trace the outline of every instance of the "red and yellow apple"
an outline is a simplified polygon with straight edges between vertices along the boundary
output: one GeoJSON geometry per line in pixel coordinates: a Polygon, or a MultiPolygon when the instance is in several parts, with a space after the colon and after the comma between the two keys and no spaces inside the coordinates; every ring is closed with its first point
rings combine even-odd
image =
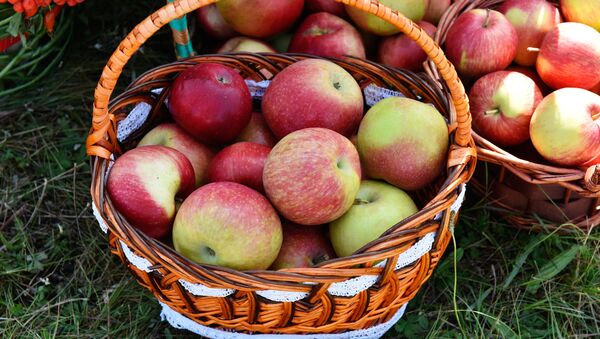
{"type": "Polygon", "coordinates": [[[336,257],[335,253],[329,241],[326,236],[324,226],[311,226],[309,227],[288,222],[283,222],[283,242],[278,256],[270,268],[276,270],[287,268],[300,268],[311,267],[317,264],[331,259],[336,257]]]}
{"type": "Polygon", "coordinates": [[[402,189],[409,190],[416,190],[424,187],[440,175],[446,162],[449,141],[448,128],[444,119],[437,109],[427,104],[408,98],[390,97],[380,101],[368,110],[360,125],[358,133],[358,148],[361,159],[365,167],[367,176],[374,179],[382,179],[402,189]]]}
{"type": "MultiPolygon", "coordinates": [[[[347,13],[358,27],[371,33],[383,36],[388,36],[398,33],[399,31],[395,26],[388,22],[353,6],[346,6],[347,13]]],[[[421,20],[426,13],[429,2],[434,0],[405,0],[401,1],[391,0],[379,0],[379,2],[388,7],[401,13],[408,18],[416,22],[421,20]]]]}
{"type": "Polygon", "coordinates": [[[352,56],[361,58],[365,58],[365,49],[359,32],[349,23],[335,15],[324,12],[320,12],[308,16],[297,29],[290,43],[288,51],[292,53],[304,53],[327,57],[335,57],[352,56]]]}
{"type": "Polygon", "coordinates": [[[275,53],[276,51],[270,46],[265,42],[258,40],[246,37],[239,36],[230,39],[223,44],[217,51],[217,53],[236,52],[263,53],[263,52],[270,53],[275,53]]]}
{"type": "Polygon", "coordinates": [[[355,148],[347,138],[333,131],[322,128],[306,128],[288,134],[275,145],[268,157],[264,167],[263,182],[266,194],[275,207],[286,219],[302,225],[317,225],[324,224],[336,219],[346,212],[353,202],[360,183],[360,163],[358,154],[355,148]]]}
{"type": "Polygon", "coordinates": [[[529,140],[529,126],[532,114],[543,97],[541,92],[533,80],[519,72],[503,71],[498,71],[485,75],[476,81],[469,92],[469,98],[474,130],[482,136],[499,145],[507,146],[516,145],[529,140]]]}
{"type": "Polygon", "coordinates": [[[592,27],[598,31],[600,31],[600,0],[560,0],[560,8],[567,21],[582,23],[592,27]]]}
{"type": "Polygon", "coordinates": [[[280,0],[276,1],[266,0],[222,0],[217,3],[217,7],[225,20],[235,31],[247,36],[259,38],[267,38],[283,32],[293,25],[295,21],[299,18],[303,8],[304,0],[280,0]]]}
{"type": "Polygon", "coordinates": [[[243,78],[234,70],[226,66],[215,63],[202,63],[187,69],[179,74],[171,86],[169,97],[169,109],[174,120],[184,129],[196,139],[205,143],[215,145],[227,143],[234,140],[246,126],[251,118],[252,108],[252,99],[248,88],[243,78]]]}
{"type": "Polygon", "coordinates": [[[258,112],[253,112],[250,121],[246,127],[242,131],[238,136],[236,140],[238,141],[245,141],[252,142],[260,144],[271,147],[275,145],[276,141],[275,137],[270,130],[266,123],[262,114],[258,112]]]}
{"type": "Polygon", "coordinates": [[[557,8],[545,0],[510,0],[503,2],[498,11],[503,13],[510,23],[515,27],[518,38],[517,54],[514,60],[517,64],[524,66],[531,66],[535,65],[539,48],[544,38],[545,34],[562,21],[560,14],[557,8]]]}
{"type": "Polygon", "coordinates": [[[360,183],[360,188],[352,206],[345,214],[338,219],[330,223],[329,229],[331,241],[336,253],[339,257],[349,256],[368,243],[376,239],[391,227],[418,211],[417,207],[409,195],[400,189],[384,182],[369,180],[365,180],[360,183]]]}
{"type": "Polygon", "coordinates": [[[311,127],[320,127],[327,128],[349,137],[355,132],[361,120],[363,113],[363,99],[361,90],[355,79],[344,69],[330,61],[318,59],[307,59],[292,64],[276,75],[265,92],[262,103],[262,111],[267,124],[276,137],[281,138],[294,131],[311,127]]]}
{"type": "Polygon", "coordinates": [[[203,31],[212,37],[219,40],[224,40],[232,37],[236,35],[236,33],[233,29],[224,19],[221,15],[215,4],[211,4],[200,8],[196,12],[196,16],[199,24],[203,31]]]}
{"type": "Polygon", "coordinates": [[[461,75],[468,78],[478,78],[485,74],[504,69],[510,65],[516,55],[518,42],[517,32],[511,23],[499,12],[487,9],[473,9],[462,14],[457,18],[448,31],[445,43],[445,50],[448,58],[455,66],[461,75]]]}
{"type": "Polygon", "coordinates": [[[552,93],[542,100],[533,114],[530,125],[530,133],[533,144],[537,151],[546,159],[557,164],[567,166],[589,166],[600,163],[600,96],[586,90],[577,88],[563,88],[552,93]]]}
{"type": "Polygon", "coordinates": [[[165,123],[154,128],[143,137],[138,144],[138,146],[157,145],[161,145],[173,148],[184,154],[190,162],[194,170],[196,187],[200,186],[206,182],[208,166],[213,156],[213,152],[206,146],[198,142],[184,131],[181,127],[173,123],[165,123]]]}
{"type": "Polygon", "coordinates": [[[554,89],[569,87],[574,87],[586,89],[590,89],[600,82],[600,33],[592,28],[581,23],[567,22],[557,25],[545,35],[538,56],[536,66],[538,73],[544,82],[554,89]]]}
{"type": "Polygon", "coordinates": [[[248,270],[267,269],[273,262],[277,256],[282,244],[282,232],[281,223],[276,212],[266,198],[257,192],[245,186],[231,182],[220,182],[205,185],[193,192],[182,204],[175,219],[173,230],[173,241],[175,249],[184,256],[197,263],[222,266],[238,270],[248,270]]]}
{"type": "Polygon", "coordinates": [[[227,181],[236,182],[254,189],[260,192],[264,192],[262,179],[264,164],[272,148],[270,147],[251,142],[240,142],[229,146],[217,153],[211,162],[208,169],[208,180],[211,182],[218,182],[227,181]]]}
{"type": "Polygon", "coordinates": [[[184,198],[192,192],[195,186],[194,170],[188,158],[182,153],[172,148],[159,145],[136,147],[117,158],[109,174],[106,187],[108,195],[117,210],[124,216],[127,221],[147,235],[154,238],[161,238],[170,233],[176,211],[176,197],[184,198]]]}
{"type": "MultiPolygon", "coordinates": [[[[378,58],[379,62],[392,67],[414,71],[423,71],[423,64],[427,58],[427,54],[423,50],[417,43],[407,36],[403,34],[385,38],[378,47],[378,58]]],[[[420,21],[418,24],[428,35],[433,36],[437,29],[434,25],[424,21],[420,21]]]]}

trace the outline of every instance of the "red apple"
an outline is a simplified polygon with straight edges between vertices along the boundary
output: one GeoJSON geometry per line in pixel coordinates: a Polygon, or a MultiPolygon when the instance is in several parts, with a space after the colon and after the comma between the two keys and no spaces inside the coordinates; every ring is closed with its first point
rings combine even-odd
{"type": "Polygon", "coordinates": [[[270,268],[276,270],[287,268],[300,268],[311,267],[321,262],[329,260],[336,257],[335,253],[330,243],[322,226],[316,226],[308,227],[288,222],[282,224],[283,232],[283,242],[278,256],[270,268]]]}
{"type": "Polygon", "coordinates": [[[217,3],[218,9],[225,20],[238,32],[244,35],[260,38],[267,38],[283,32],[293,25],[300,15],[304,4],[304,0],[281,0],[277,1],[265,0],[222,0],[217,3]]]}
{"type": "Polygon", "coordinates": [[[312,13],[325,12],[335,15],[339,17],[346,17],[346,12],[345,7],[343,3],[332,0],[305,0],[305,8],[308,13],[312,13]]]}
{"type": "Polygon", "coordinates": [[[282,244],[282,234],[281,223],[276,212],[264,196],[249,188],[233,182],[221,182],[208,184],[196,190],[183,202],[176,216],[173,231],[173,241],[175,249],[180,253],[196,263],[222,266],[240,270],[246,270],[267,269],[273,262],[277,256],[282,244]]]}
{"type": "Polygon", "coordinates": [[[170,233],[176,210],[176,197],[184,198],[192,192],[195,185],[194,170],[190,162],[184,154],[172,148],[158,145],[136,147],[125,153],[116,160],[109,174],[106,187],[108,195],[117,210],[124,216],[127,221],[150,237],[161,238],[170,233]]]}
{"type": "Polygon", "coordinates": [[[548,160],[557,164],[567,166],[589,166],[600,163],[600,96],[586,90],[577,88],[565,88],[553,92],[541,101],[533,114],[530,125],[530,133],[533,144],[539,153],[548,160]]]}
{"type": "MultiPolygon", "coordinates": [[[[378,58],[379,62],[392,67],[414,71],[419,71],[423,70],[423,64],[427,58],[427,55],[419,45],[403,33],[392,37],[385,38],[381,43],[378,50],[378,58]]],[[[436,26],[424,21],[420,21],[418,24],[428,35],[433,36],[437,29],[436,26]]]]}
{"type": "MultiPolygon", "coordinates": [[[[386,21],[353,6],[346,6],[347,13],[358,27],[371,33],[383,36],[389,36],[397,33],[400,31],[393,25],[386,21]]],[[[400,1],[394,0],[379,0],[379,2],[388,7],[401,13],[408,18],[416,22],[422,20],[425,14],[430,1],[437,1],[435,0],[404,0],[400,1]]]]}
{"type": "Polygon", "coordinates": [[[272,148],[251,142],[239,142],[225,148],[215,155],[208,169],[208,180],[211,182],[218,182],[227,181],[236,182],[254,189],[260,192],[264,192],[262,179],[264,164],[272,148]]]}
{"type": "Polygon", "coordinates": [[[600,0],[560,0],[560,8],[567,21],[582,23],[592,27],[598,31],[600,31],[600,0]]]}
{"type": "Polygon", "coordinates": [[[505,70],[510,71],[518,72],[528,77],[534,81],[536,85],[544,96],[554,91],[544,83],[535,70],[535,69],[518,66],[510,66],[505,70]]]}
{"type": "Polygon", "coordinates": [[[514,61],[518,64],[524,66],[531,66],[535,65],[538,53],[535,49],[539,48],[546,33],[561,22],[561,17],[557,8],[545,0],[508,0],[503,3],[498,10],[505,15],[508,20],[515,28],[517,33],[518,39],[517,53],[514,61]],[[534,50],[528,49],[533,47],[534,50]]]}
{"type": "Polygon", "coordinates": [[[250,122],[248,124],[240,134],[237,139],[237,141],[247,141],[260,144],[271,147],[275,145],[276,141],[275,137],[270,130],[266,123],[262,114],[258,112],[253,112],[250,122]]]}
{"type": "Polygon", "coordinates": [[[437,25],[440,19],[447,9],[451,4],[451,0],[429,0],[429,4],[426,12],[424,18],[423,16],[423,21],[430,22],[437,25]]]}
{"type": "Polygon", "coordinates": [[[544,82],[554,89],[558,89],[566,87],[576,87],[586,89],[590,89],[600,82],[600,33],[588,26],[578,23],[569,22],[559,24],[546,34],[539,51],[536,66],[538,73],[544,82]]]}
{"type": "Polygon", "coordinates": [[[512,24],[500,13],[494,10],[478,9],[473,9],[462,14],[458,17],[448,31],[445,43],[445,48],[448,59],[454,64],[460,74],[468,78],[477,78],[485,74],[504,69],[510,65],[516,55],[518,40],[516,31],[512,24]]]}
{"type": "Polygon", "coordinates": [[[213,63],[203,63],[191,67],[179,74],[171,86],[171,91],[169,97],[169,109],[175,121],[196,139],[209,144],[223,144],[234,140],[248,123],[252,112],[252,99],[248,88],[243,78],[234,70],[224,65],[213,63]]]}
{"type": "Polygon", "coordinates": [[[218,49],[217,53],[236,52],[242,52],[259,53],[263,52],[270,53],[275,53],[276,51],[270,46],[266,43],[262,41],[246,37],[235,37],[230,39],[226,42],[218,49]]]}
{"type": "Polygon", "coordinates": [[[360,184],[360,165],[357,151],[349,140],[336,132],[322,128],[307,128],[290,133],[276,144],[266,161],[263,174],[263,181],[265,190],[270,200],[280,213],[288,220],[304,225],[318,225],[327,223],[340,217],[352,205],[360,184]]]}
{"type": "Polygon", "coordinates": [[[476,132],[496,144],[507,146],[519,144],[529,139],[529,124],[533,113],[539,102],[543,99],[543,95],[532,79],[518,72],[498,71],[486,75],[476,81],[469,92],[469,99],[473,121],[473,126],[476,132]]]}
{"type": "Polygon", "coordinates": [[[232,37],[236,35],[236,33],[233,29],[224,19],[221,15],[215,4],[211,4],[200,8],[196,12],[196,16],[199,23],[203,31],[212,37],[219,40],[224,40],[232,37]]]}
{"type": "Polygon", "coordinates": [[[289,52],[296,53],[304,53],[327,57],[335,57],[352,56],[361,58],[365,58],[365,49],[359,32],[350,24],[344,20],[332,14],[322,12],[309,15],[305,20],[297,29],[291,41],[289,48],[289,52]]]}
{"type": "Polygon", "coordinates": [[[360,125],[358,133],[358,149],[368,177],[376,179],[382,179],[393,185],[406,190],[416,190],[424,187],[440,175],[446,163],[449,140],[448,135],[448,127],[442,115],[432,106],[409,98],[389,97],[380,101],[368,110],[360,125]]]}
{"type": "Polygon", "coordinates": [[[184,154],[190,162],[194,170],[196,187],[200,186],[206,182],[208,166],[214,153],[206,146],[198,142],[189,135],[180,127],[176,124],[172,123],[165,123],[156,127],[146,134],[138,144],[138,146],[155,145],[161,145],[173,148],[184,154]]]}
{"type": "Polygon", "coordinates": [[[262,109],[265,120],[276,137],[281,138],[294,131],[310,127],[321,127],[330,129],[349,137],[356,131],[363,114],[363,99],[361,90],[356,81],[346,70],[330,61],[318,59],[307,59],[292,64],[276,75],[265,92],[262,103],[262,109]]]}

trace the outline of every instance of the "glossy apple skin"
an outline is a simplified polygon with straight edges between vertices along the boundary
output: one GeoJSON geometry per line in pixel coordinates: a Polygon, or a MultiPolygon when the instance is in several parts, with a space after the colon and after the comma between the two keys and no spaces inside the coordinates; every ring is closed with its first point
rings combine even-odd
{"type": "Polygon", "coordinates": [[[277,141],[275,137],[267,125],[262,114],[258,112],[253,112],[250,122],[248,124],[236,139],[238,141],[247,141],[252,142],[271,147],[273,147],[277,141]]]}
{"type": "Polygon", "coordinates": [[[532,114],[543,97],[541,92],[533,80],[518,72],[498,71],[485,75],[476,81],[469,92],[469,98],[474,130],[485,138],[498,145],[507,146],[516,145],[529,140],[529,126],[532,114]]]}
{"type": "MultiPolygon", "coordinates": [[[[355,24],[362,29],[371,33],[382,36],[388,36],[398,33],[399,31],[396,27],[384,20],[379,18],[375,15],[369,14],[362,10],[351,6],[346,6],[347,13],[355,24]]],[[[393,0],[379,0],[379,2],[390,8],[399,12],[408,18],[415,22],[420,21],[425,15],[429,2],[435,0],[405,0],[401,1],[393,0]]]]}
{"type": "Polygon", "coordinates": [[[563,88],[552,93],[542,100],[533,114],[530,125],[530,133],[532,142],[537,151],[546,159],[558,165],[571,166],[589,166],[600,163],[600,96],[586,90],[577,88],[563,88]]]}
{"type": "Polygon", "coordinates": [[[191,163],[194,170],[196,187],[206,183],[208,166],[214,154],[211,149],[197,141],[189,135],[180,127],[176,124],[172,123],[165,123],[154,128],[143,137],[138,144],[138,146],[157,145],[161,145],[173,148],[184,154],[191,163]]]}
{"type": "Polygon", "coordinates": [[[444,13],[451,4],[451,0],[429,0],[429,4],[427,8],[426,13],[422,20],[437,25],[440,19],[444,13]]]}
{"type": "Polygon", "coordinates": [[[321,127],[330,129],[346,136],[350,136],[356,131],[363,114],[363,99],[361,89],[353,77],[341,67],[327,60],[313,59],[307,59],[292,64],[276,75],[265,92],[262,103],[262,112],[268,126],[277,138],[281,138],[294,131],[310,127],[321,127]]]}
{"type": "Polygon", "coordinates": [[[173,230],[173,241],[175,249],[190,260],[200,264],[208,264],[221,266],[239,270],[252,270],[267,269],[276,258],[282,243],[282,232],[281,223],[276,212],[266,198],[257,192],[245,186],[231,182],[219,182],[205,185],[193,192],[182,204],[175,219],[173,230]]]}
{"type": "Polygon", "coordinates": [[[304,4],[304,0],[281,0],[277,1],[267,0],[222,0],[217,3],[217,7],[225,20],[235,31],[247,36],[259,38],[267,38],[283,32],[292,26],[299,17],[302,11],[304,4]]]}
{"type": "Polygon", "coordinates": [[[308,13],[312,13],[325,12],[335,15],[339,17],[347,17],[346,12],[344,4],[340,2],[336,2],[335,0],[305,0],[305,9],[308,13]]]}
{"type": "Polygon", "coordinates": [[[560,8],[567,21],[582,23],[592,27],[598,31],[600,31],[600,0],[560,0],[560,8]]]}
{"type": "Polygon", "coordinates": [[[516,55],[518,42],[517,32],[511,23],[500,13],[490,9],[488,19],[488,10],[480,9],[474,9],[461,14],[450,28],[447,34],[445,45],[445,49],[448,59],[454,64],[461,76],[474,79],[478,78],[485,74],[504,69],[510,65],[516,55]]]}
{"type": "Polygon", "coordinates": [[[534,68],[530,68],[518,66],[511,66],[506,69],[506,71],[511,71],[518,72],[528,77],[533,80],[544,96],[551,93],[553,90],[545,84],[539,76],[534,68]]]}
{"type": "Polygon", "coordinates": [[[236,182],[249,187],[264,194],[262,178],[264,165],[272,147],[266,146],[250,142],[240,142],[226,147],[215,155],[208,169],[208,180],[211,182],[221,182],[225,181],[236,182]]]}
{"type": "Polygon", "coordinates": [[[225,20],[221,15],[215,4],[211,4],[200,8],[195,12],[198,21],[203,31],[212,37],[218,40],[223,40],[228,39],[235,36],[237,34],[233,29],[225,20]]]}
{"type": "Polygon", "coordinates": [[[176,211],[175,196],[184,198],[192,192],[195,186],[194,170],[190,162],[184,154],[172,148],[159,145],[136,147],[117,158],[109,174],[106,187],[108,195],[115,207],[125,218],[129,222],[148,236],[159,239],[170,233],[176,211]]]}
{"type": "Polygon", "coordinates": [[[234,140],[246,126],[250,119],[252,111],[252,99],[248,88],[242,77],[232,69],[224,65],[213,63],[203,63],[192,67],[180,73],[171,86],[171,91],[169,97],[169,109],[174,120],[191,135],[201,142],[213,145],[225,144],[234,140]]]}
{"type": "Polygon", "coordinates": [[[297,29],[290,43],[289,52],[294,53],[305,53],[319,56],[340,58],[344,56],[352,56],[365,59],[365,49],[359,32],[348,22],[332,14],[322,12],[309,15],[297,29]]]}
{"type": "Polygon", "coordinates": [[[327,223],[341,216],[352,204],[360,183],[360,163],[358,154],[355,148],[347,138],[333,131],[322,128],[307,128],[291,133],[278,142],[272,150],[265,164],[263,175],[263,183],[267,196],[279,212],[288,220],[304,225],[318,225],[327,223]]]}
{"type": "MultiPolygon", "coordinates": [[[[378,49],[378,58],[379,62],[389,66],[401,69],[407,69],[413,71],[423,71],[423,64],[427,58],[427,55],[419,45],[407,36],[403,34],[399,34],[384,39],[381,43],[378,49]]],[[[433,36],[437,29],[434,25],[424,21],[420,21],[418,24],[428,35],[433,36]]]]}
{"type": "Polygon", "coordinates": [[[586,89],[590,89],[600,82],[600,33],[590,27],[580,23],[566,22],[556,26],[546,34],[542,43],[536,64],[537,71],[544,82],[554,89],[569,87],[574,87],[586,89]]]}
{"type": "Polygon", "coordinates": [[[278,256],[270,268],[276,270],[287,268],[302,268],[311,267],[321,262],[329,260],[336,257],[335,253],[326,235],[324,226],[311,226],[309,227],[288,222],[284,222],[282,226],[283,230],[283,242],[278,256]]]}
{"type": "Polygon", "coordinates": [[[270,46],[265,42],[258,40],[246,37],[234,37],[225,42],[217,51],[217,53],[236,52],[264,53],[275,53],[276,51],[270,46]]]}
{"type": "Polygon", "coordinates": [[[330,223],[329,227],[331,240],[336,254],[340,257],[349,256],[368,243],[376,239],[391,227],[418,211],[417,207],[409,195],[400,189],[384,182],[369,180],[365,180],[361,182],[359,191],[351,208],[340,218],[330,223]]]}
{"type": "Polygon", "coordinates": [[[389,97],[378,102],[366,113],[360,125],[358,133],[358,149],[368,177],[375,179],[382,179],[393,185],[405,190],[416,190],[424,187],[440,175],[446,163],[448,146],[448,128],[442,116],[434,107],[412,99],[396,97],[389,97]]]}

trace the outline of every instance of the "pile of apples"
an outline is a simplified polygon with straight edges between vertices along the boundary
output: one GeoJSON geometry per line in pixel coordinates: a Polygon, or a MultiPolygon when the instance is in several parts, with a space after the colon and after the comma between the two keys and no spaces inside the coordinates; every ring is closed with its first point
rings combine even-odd
{"type": "Polygon", "coordinates": [[[600,0],[561,0],[559,9],[545,0],[511,0],[503,2],[497,10],[474,9],[461,14],[449,29],[445,42],[445,52],[465,83],[472,84],[469,93],[474,131],[497,145],[508,147],[510,152],[536,162],[547,160],[551,163],[563,166],[586,167],[600,163],[600,75],[600,0]]]}
{"type": "MultiPolygon", "coordinates": [[[[200,29],[199,35],[203,41],[201,48],[202,52],[281,52],[304,53],[326,57],[338,57],[351,56],[361,58],[368,58],[389,66],[417,71],[422,71],[427,56],[418,45],[390,24],[372,15],[333,0],[291,0],[281,1],[259,0],[222,0],[217,3],[200,9],[195,13],[200,29]]],[[[380,2],[400,12],[417,23],[431,36],[436,30],[436,24],[447,7],[451,4],[451,0],[381,0],[380,2]]]]}
{"type": "Polygon", "coordinates": [[[129,223],[149,236],[173,245],[176,251],[195,262],[245,270],[309,267],[328,259],[350,255],[402,220],[417,212],[418,208],[407,191],[416,191],[429,185],[444,172],[449,144],[448,127],[444,118],[432,105],[408,98],[390,97],[379,101],[365,113],[363,93],[357,81],[342,67],[324,59],[307,59],[292,64],[273,77],[261,100],[254,105],[248,86],[238,71],[218,63],[202,63],[181,71],[168,90],[168,110],[173,121],[159,125],[147,133],[135,147],[117,158],[108,175],[107,192],[113,205],[129,223]]]}

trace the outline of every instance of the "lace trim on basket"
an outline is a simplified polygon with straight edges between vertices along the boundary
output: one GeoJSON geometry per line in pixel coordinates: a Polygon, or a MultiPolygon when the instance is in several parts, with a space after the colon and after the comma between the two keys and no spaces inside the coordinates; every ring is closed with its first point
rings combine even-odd
{"type": "Polygon", "coordinates": [[[270,80],[263,80],[258,82],[253,80],[247,79],[249,80],[245,80],[246,83],[250,91],[252,98],[258,99],[262,99],[266,90],[270,83],[270,80]]]}
{"type": "MultiPolygon", "coordinates": [[[[128,138],[131,134],[139,129],[144,123],[148,119],[152,106],[145,102],[140,102],[131,110],[127,117],[118,123],[117,130],[117,138],[119,142],[122,142],[128,138]]],[[[158,88],[151,91],[152,93],[159,94],[163,91],[163,88],[158,88]]]]}
{"type": "MultiPolygon", "coordinates": [[[[466,192],[466,183],[462,183],[457,189],[459,192],[457,198],[452,204],[450,208],[451,212],[456,213],[457,213],[461,206],[464,201],[466,192]]],[[[443,212],[439,212],[434,218],[434,220],[438,221],[442,219],[443,212]]]]}
{"type": "Polygon", "coordinates": [[[191,283],[183,279],[179,279],[179,283],[188,291],[193,294],[197,296],[223,297],[229,296],[235,292],[235,289],[212,288],[198,283],[191,283]]]}
{"type": "Polygon", "coordinates": [[[154,270],[149,268],[154,265],[152,263],[145,258],[141,257],[137,255],[130,249],[127,246],[123,241],[119,240],[121,246],[125,255],[129,262],[139,269],[146,272],[150,272],[154,270]]]}
{"type": "Polygon", "coordinates": [[[279,334],[246,334],[203,326],[173,310],[167,305],[159,301],[162,308],[160,316],[162,321],[168,321],[171,326],[178,329],[184,329],[204,337],[214,339],[296,339],[353,339],[357,338],[364,339],[372,339],[379,338],[385,334],[403,315],[408,304],[403,305],[389,321],[366,329],[356,330],[343,333],[331,334],[311,334],[301,335],[279,334]]]}
{"type": "Polygon", "coordinates": [[[96,218],[101,229],[104,233],[107,233],[108,231],[108,227],[106,223],[102,217],[96,206],[94,202],[92,200],[91,206],[92,204],[92,209],[94,217],[96,218]]]}

